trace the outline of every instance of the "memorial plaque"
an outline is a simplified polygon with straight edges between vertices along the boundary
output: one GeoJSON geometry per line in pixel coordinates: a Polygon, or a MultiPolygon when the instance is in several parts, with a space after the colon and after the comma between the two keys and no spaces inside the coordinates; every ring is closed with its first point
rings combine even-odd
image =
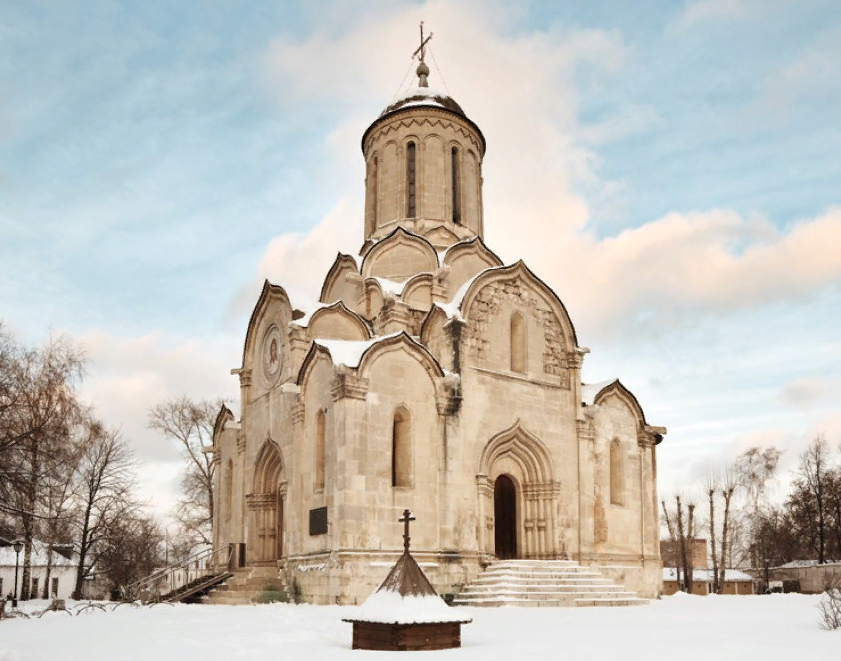
{"type": "Polygon", "coordinates": [[[309,534],[312,536],[327,534],[327,506],[309,510],[309,534]]]}

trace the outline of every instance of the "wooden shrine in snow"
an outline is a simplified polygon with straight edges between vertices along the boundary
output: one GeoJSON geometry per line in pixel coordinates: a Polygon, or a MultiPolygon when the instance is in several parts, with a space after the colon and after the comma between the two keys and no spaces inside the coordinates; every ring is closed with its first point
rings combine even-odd
{"type": "Polygon", "coordinates": [[[400,522],[404,523],[404,551],[381,585],[363,604],[354,618],[344,620],[353,624],[353,649],[409,651],[414,650],[434,650],[456,648],[461,646],[460,626],[471,621],[446,604],[437,593],[409,551],[409,522],[415,520],[410,511],[405,510],[400,522]]]}

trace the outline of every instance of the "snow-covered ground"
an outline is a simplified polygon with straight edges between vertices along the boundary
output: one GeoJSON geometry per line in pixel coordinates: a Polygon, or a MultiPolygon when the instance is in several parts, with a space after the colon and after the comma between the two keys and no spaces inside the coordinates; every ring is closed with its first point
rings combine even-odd
{"type": "MultiPolygon", "coordinates": [[[[697,597],[680,594],[639,607],[560,609],[462,609],[474,622],[462,627],[462,649],[415,653],[424,657],[478,661],[531,659],[656,661],[662,659],[736,661],[759,658],[764,661],[841,659],[841,631],[827,632],[819,627],[818,596],[793,595],[697,597]]],[[[308,661],[406,658],[406,653],[351,651],[351,625],[340,620],[355,613],[352,607],[326,607],[277,604],[254,606],[208,606],[179,604],[140,608],[121,606],[111,613],[92,609],[73,618],[64,613],[47,613],[40,619],[0,621],[0,661],[104,661],[127,660],[160,661],[230,661],[240,659],[300,659],[308,661]]]]}

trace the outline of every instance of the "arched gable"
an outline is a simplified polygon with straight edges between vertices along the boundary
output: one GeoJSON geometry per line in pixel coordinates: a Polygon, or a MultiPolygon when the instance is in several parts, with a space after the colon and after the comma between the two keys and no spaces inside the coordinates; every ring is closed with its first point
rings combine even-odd
{"type": "Polygon", "coordinates": [[[432,304],[432,291],[433,277],[431,273],[421,273],[407,280],[401,295],[401,299],[415,309],[419,309],[424,311],[428,311],[432,304]]]}
{"type": "Polygon", "coordinates": [[[356,261],[352,256],[338,252],[336,257],[327,274],[323,283],[320,294],[319,301],[323,303],[333,303],[337,298],[335,289],[344,283],[345,277],[348,273],[358,274],[358,267],[356,261]]]}
{"type": "Polygon", "coordinates": [[[544,444],[524,427],[518,418],[512,426],[491,438],[483,450],[480,458],[478,474],[490,478],[495,463],[505,457],[510,458],[515,464],[519,466],[527,483],[532,484],[546,484],[554,481],[554,471],[550,453],[544,444]]]}
{"type": "Polygon", "coordinates": [[[636,420],[638,429],[643,429],[646,425],[644,413],[636,397],[617,379],[602,388],[595,396],[593,400],[593,405],[597,405],[615,397],[630,409],[636,420]]]}
{"type": "Polygon", "coordinates": [[[224,428],[226,423],[234,420],[234,416],[230,409],[225,405],[223,403],[216,417],[213,428],[212,440],[213,439],[212,445],[217,447],[217,441],[224,428]]]}
{"type": "Polygon", "coordinates": [[[454,371],[452,342],[448,338],[444,328],[449,321],[447,314],[436,305],[433,305],[424,320],[420,331],[421,343],[432,353],[443,369],[454,371]]]}
{"type": "Polygon", "coordinates": [[[366,340],[371,338],[371,332],[365,321],[356,313],[348,309],[341,300],[333,304],[319,309],[311,316],[307,329],[310,337],[317,338],[351,340],[366,340]]]}
{"type": "Polygon", "coordinates": [[[643,410],[636,397],[616,378],[602,387],[591,397],[592,403],[584,402],[585,405],[595,405],[608,402],[612,398],[616,398],[629,409],[636,420],[638,437],[641,443],[643,439],[656,444],[661,443],[667,431],[665,427],[650,426],[646,421],[643,410]]]}
{"type": "Polygon", "coordinates": [[[442,225],[433,228],[425,232],[424,236],[430,243],[439,248],[444,248],[458,242],[460,239],[456,234],[444,226],[442,225]]]}
{"type": "Polygon", "coordinates": [[[484,265],[475,272],[477,273],[485,268],[504,266],[501,258],[489,248],[479,236],[475,236],[467,240],[463,240],[453,245],[447,250],[443,260],[444,264],[452,267],[455,262],[469,255],[474,255],[478,257],[484,265]]]}
{"type": "Polygon", "coordinates": [[[307,381],[316,364],[323,360],[328,361],[332,366],[332,362],[329,350],[315,342],[311,342],[297,375],[296,384],[302,387],[302,392],[306,387],[307,381]]]}
{"type": "Polygon", "coordinates": [[[288,296],[283,287],[271,283],[265,279],[261,293],[249,319],[244,345],[242,361],[242,367],[246,369],[251,367],[254,346],[258,339],[257,335],[267,312],[273,303],[277,303],[282,307],[283,325],[291,319],[293,310],[288,296]]]}
{"type": "Polygon", "coordinates": [[[431,243],[427,239],[398,226],[394,231],[375,244],[365,255],[361,269],[363,277],[376,276],[392,279],[398,279],[407,278],[422,272],[434,272],[439,266],[437,253],[431,243]]]}
{"type": "Polygon", "coordinates": [[[521,260],[509,266],[487,269],[474,278],[470,283],[460,303],[460,309],[464,317],[469,319],[471,306],[484,288],[496,282],[518,279],[535,292],[543,299],[554,314],[560,325],[566,346],[566,351],[573,351],[578,345],[574,326],[565,307],[555,292],[538,277],[521,260]]]}
{"type": "Polygon", "coordinates": [[[420,330],[420,340],[423,345],[428,346],[431,336],[446,324],[449,318],[447,314],[437,305],[433,305],[425,317],[420,330]]]}
{"type": "Polygon", "coordinates": [[[252,488],[254,494],[274,493],[277,489],[284,466],[282,452],[276,442],[267,437],[258,453],[255,465],[252,488]]]}
{"type": "Polygon", "coordinates": [[[435,385],[436,391],[440,390],[436,378],[444,377],[444,373],[438,362],[426,347],[412,339],[404,330],[399,333],[386,337],[372,344],[363,353],[357,368],[360,376],[364,376],[380,356],[395,351],[404,351],[418,360],[427,372],[435,385]]]}

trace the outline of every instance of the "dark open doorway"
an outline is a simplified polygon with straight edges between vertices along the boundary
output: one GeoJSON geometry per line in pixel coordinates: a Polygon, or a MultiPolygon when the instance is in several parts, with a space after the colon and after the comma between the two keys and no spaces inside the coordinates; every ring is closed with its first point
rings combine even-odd
{"type": "Polygon", "coordinates": [[[516,492],[513,480],[506,475],[500,475],[496,480],[494,486],[495,545],[495,555],[501,559],[517,558],[516,513],[516,492]]]}

